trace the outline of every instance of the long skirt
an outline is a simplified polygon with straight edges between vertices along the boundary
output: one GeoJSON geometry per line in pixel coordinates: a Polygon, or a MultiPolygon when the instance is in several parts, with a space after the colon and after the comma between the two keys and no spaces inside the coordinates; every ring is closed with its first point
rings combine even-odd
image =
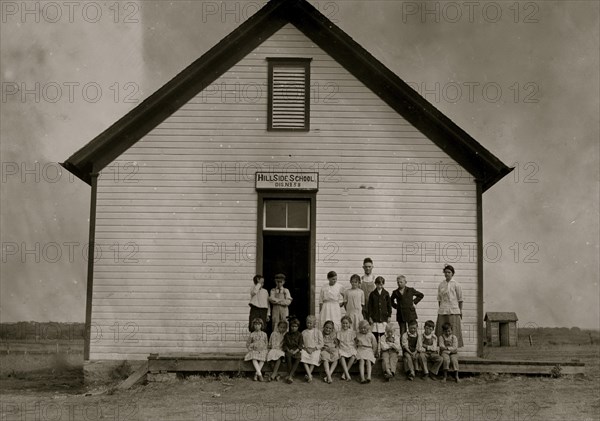
{"type": "Polygon", "coordinates": [[[338,331],[340,330],[341,310],[338,301],[327,301],[323,303],[323,305],[320,314],[320,324],[322,328],[325,322],[330,320],[333,321],[335,330],[338,331]]]}
{"type": "Polygon", "coordinates": [[[458,341],[458,346],[459,348],[464,346],[462,332],[461,319],[460,315],[456,314],[452,314],[440,315],[438,313],[436,325],[435,332],[438,337],[443,334],[442,327],[444,323],[451,323],[452,327],[453,334],[457,337],[458,341]]]}

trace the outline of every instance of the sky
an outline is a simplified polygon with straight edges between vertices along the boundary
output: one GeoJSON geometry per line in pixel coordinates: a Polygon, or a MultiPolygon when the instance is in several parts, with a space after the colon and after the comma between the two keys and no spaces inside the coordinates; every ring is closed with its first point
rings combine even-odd
{"type": "MultiPolygon", "coordinates": [[[[506,164],[516,169],[484,194],[484,311],[516,311],[521,325],[600,328],[599,247],[599,147],[600,143],[599,66],[599,3],[594,1],[455,2],[385,1],[312,1],[318,9],[506,164]]],[[[1,169],[0,236],[2,251],[0,274],[0,321],[84,321],[90,187],[57,166],[223,38],[262,5],[263,1],[214,1],[22,2],[0,1],[0,75],[2,87],[0,107],[0,151],[1,169]]]]}

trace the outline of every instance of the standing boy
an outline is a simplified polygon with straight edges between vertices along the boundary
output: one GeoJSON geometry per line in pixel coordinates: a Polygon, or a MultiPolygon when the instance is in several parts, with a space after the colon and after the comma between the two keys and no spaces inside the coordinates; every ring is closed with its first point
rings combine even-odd
{"type": "Polygon", "coordinates": [[[411,287],[406,287],[406,277],[400,274],[397,278],[397,282],[398,288],[392,292],[391,298],[392,306],[393,308],[397,309],[396,317],[400,328],[400,333],[401,335],[407,331],[407,323],[412,320],[417,320],[417,316],[415,306],[423,299],[424,294],[411,287]]]}
{"type": "Polygon", "coordinates": [[[369,322],[372,326],[372,332],[377,340],[384,334],[386,325],[391,321],[391,299],[389,294],[383,287],[385,279],[380,276],[375,279],[375,289],[369,296],[367,308],[369,322]]]}
{"type": "Polygon", "coordinates": [[[254,285],[250,291],[251,298],[249,302],[250,309],[249,318],[249,331],[252,332],[253,330],[252,322],[255,318],[259,318],[263,320],[263,326],[266,326],[269,319],[269,303],[268,299],[269,295],[263,287],[264,285],[264,277],[258,273],[253,279],[254,285]]]}
{"type": "Polygon", "coordinates": [[[272,325],[275,329],[280,321],[286,321],[289,312],[288,308],[292,301],[291,295],[288,289],[284,288],[285,278],[284,274],[279,273],[275,275],[275,279],[276,287],[271,289],[269,301],[272,305],[271,317],[272,319],[272,325]]]}

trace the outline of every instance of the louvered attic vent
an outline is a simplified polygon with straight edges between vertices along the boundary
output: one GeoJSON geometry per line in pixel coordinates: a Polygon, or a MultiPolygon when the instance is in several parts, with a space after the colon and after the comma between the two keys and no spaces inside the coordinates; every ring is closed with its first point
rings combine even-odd
{"type": "Polygon", "coordinates": [[[268,58],[269,70],[268,126],[268,130],[297,131],[309,131],[310,98],[310,58],[268,58]]]}

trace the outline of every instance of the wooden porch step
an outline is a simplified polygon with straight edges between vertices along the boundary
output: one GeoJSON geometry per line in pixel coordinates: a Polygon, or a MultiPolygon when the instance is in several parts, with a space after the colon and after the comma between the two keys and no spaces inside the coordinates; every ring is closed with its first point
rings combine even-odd
{"type": "MultiPolygon", "coordinates": [[[[173,372],[254,372],[251,362],[244,361],[244,354],[232,353],[163,353],[161,354],[150,354],[148,358],[148,371],[154,373],[164,371],[173,372]]],[[[467,357],[459,358],[460,371],[467,373],[504,373],[541,375],[564,374],[578,374],[586,372],[584,363],[571,361],[500,360],[467,357]]],[[[373,375],[381,372],[381,364],[377,363],[374,367],[373,375]]],[[[398,371],[402,371],[402,359],[398,363],[398,371]]],[[[265,366],[267,372],[271,367],[265,366]]],[[[356,369],[356,365],[352,368],[356,369]]]]}

